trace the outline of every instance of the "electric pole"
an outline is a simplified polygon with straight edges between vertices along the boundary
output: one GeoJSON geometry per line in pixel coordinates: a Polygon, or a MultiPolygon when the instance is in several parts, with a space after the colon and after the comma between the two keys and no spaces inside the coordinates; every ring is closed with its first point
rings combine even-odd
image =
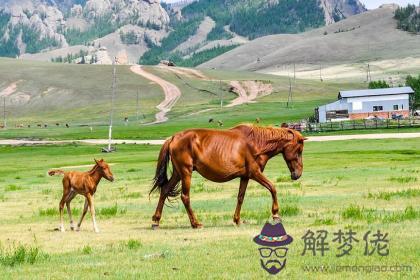
{"type": "Polygon", "coordinates": [[[6,113],[6,97],[3,97],[3,124],[4,128],[7,128],[6,113]]]}
{"type": "Polygon", "coordinates": [[[367,82],[371,82],[371,77],[370,64],[368,64],[367,69],[367,82]]]}
{"type": "Polygon", "coordinates": [[[136,106],[136,120],[139,121],[139,90],[137,90],[136,106]]]}
{"type": "Polygon", "coordinates": [[[289,108],[289,103],[291,106],[292,101],[293,103],[292,92],[292,84],[290,74],[289,76],[289,91],[287,104],[287,108],[289,108]]]}
{"type": "Polygon", "coordinates": [[[107,153],[115,151],[115,150],[112,146],[112,130],[113,124],[114,106],[114,102],[116,91],[116,66],[117,58],[115,57],[113,61],[113,74],[112,85],[111,104],[110,120],[109,129],[109,133],[108,138],[109,136],[108,147],[104,149],[103,148],[103,152],[107,152],[107,153]]]}
{"type": "Polygon", "coordinates": [[[222,83],[220,79],[219,83],[220,93],[221,91],[220,98],[220,107],[222,110],[223,106],[223,94],[222,83]]]}

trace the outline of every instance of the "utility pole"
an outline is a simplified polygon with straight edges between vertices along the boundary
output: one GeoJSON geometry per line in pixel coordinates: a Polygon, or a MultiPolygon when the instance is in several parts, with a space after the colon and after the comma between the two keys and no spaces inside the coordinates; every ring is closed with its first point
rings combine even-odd
{"type": "Polygon", "coordinates": [[[222,86],[222,82],[220,79],[219,83],[220,93],[221,91],[220,98],[220,107],[222,110],[223,106],[223,91],[222,86]]]}
{"type": "Polygon", "coordinates": [[[294,80],[296,80],[296,63],[294,63],[294,80]]]}
{"type": "Polygon", "coordinates": [[[103,151],[109,153],[115,151],[115,148],[112,147],[112,130],[113,124],[114,106],[114,102],[116,91],[116,66],[117,58],[115,57],[113,61],[113,73],[112,86],[111,105],[110,120],[109,129],[109,133],[108,138],[109,136],[108,147],[101,150],[103,151]]]}
{"type": "Polygon", "coordinates": [[[292,101],[293,103],[292,90],[292,84],[291,79],[289,74],[289,91],[287,104],[287,108],[289,108],[289,103],[291,106],[292,101]]]}
{"type": "Polygon", "coordinates": [[[367,79],[366,79],[368,83],[371,82],[371,77],[370,64],[368,64],[367,69],[367,79]]]}
{"type": "Polygon", "coordinates": [[[6,97],[3,97],[3,124],[4,128],[7,128],[6,113],[6,97]]]}
{"type": "Polygon", "coordinates": [[[319,74],[320,72],[320,81],[322,82],[323,81],[322,76],[322,64],[320,64],[319,72],[320,70],[319,74]]]}
{"type": "Polygon", "coordinates": [[[136,106],[136,120],[139,121],[139,90],[137,90],[136,106]]]}

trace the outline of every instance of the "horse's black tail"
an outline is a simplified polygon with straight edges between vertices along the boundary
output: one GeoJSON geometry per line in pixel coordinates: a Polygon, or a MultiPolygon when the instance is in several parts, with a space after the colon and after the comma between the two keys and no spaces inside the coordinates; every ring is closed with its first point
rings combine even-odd
{"type": "Polygon", "coordinates": [[[173,186],[169,186],[169,182],[167,174],[168,165],[170,161],[170,154],[169,147],[171,142],[173,138],[169,138],[171,139],[166,140],[161,149],[158,160],[154,179],[153,180],[153,185],[149,193],[149,197],[155,190],[160,192],[164,191],[168,197],[177,197],[180,192],[177,187],[177,183],[173,186]],[[165,189],[169,187],[171,189],[165,189]]]}

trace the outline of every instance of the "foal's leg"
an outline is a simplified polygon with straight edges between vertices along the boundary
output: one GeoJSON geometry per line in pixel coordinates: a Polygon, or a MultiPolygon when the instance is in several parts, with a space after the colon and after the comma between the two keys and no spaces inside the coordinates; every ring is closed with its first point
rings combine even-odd
{"type": "Polygon", "coordinates": [[[89,206],[91,213],[93,223],[94,231],[97,233],[99,233],[99,230],[96,223],[95,212],[93,197],[92,195],[88,193],[87,196],[87,198],[89,206]]]}
{"type": "Polygon", "coordinates": [[[160,195],[159,201],[157,205],[155,213],[152,218],[153,223],[152,224],[152,228],[155,228],[159,226],[159,224],[161,217],[165,201],[167,197],[169,192],[174,188],[176,187],[180,180],[178,173],[174,170],[172,176],[167,185],[162,188],[160,195]]]}
{"type": "Polygon", "coordinates": [[[70,204],[71,202],[77,194],[73,191],[71,191],[68,196],[66,202],[67,211],[69,216],[70,222],[70,226],[71,230],[74,230],[74,224],[72,216],[70,204]]]}
{"type": "Polygon", "coordinates": [[[88,210],[88,200],[89,199],[85,198],[85,202],[83,212],[80,219],[78,224],[77,227],[77,231],[80,231],[80,228],[83,220],[88,210]]]}
{"type": "Polygon", "coordinates": [[[240,223],[240,214],[241,208],[244,198],[247,187],[249,180],[249,178],[241,178],[240,182],[240,186],[238,195],[238,199],[236,208],[233,220],[235,224],[239,225],[240,223]]]}
{"type": "Polygon", "coordinates": [[[183,174],[181,175],[182,179],[182,190],[181,199],[187,211],[191,224],[192,228],[201,228],[202,224],[198,222],[198,221],[191,207],[190,202],[190,190],[192,171],[192,167],[190,168],[185,168],[185,170],[183,170],[183,174]]]}
{"type": "Polygon", "coordinates": [[[281,220],[280,216],[279,215],[279,208],[277,198],[277,194],[275,186],[258,170],[259,171],[254,172],[252,179],[253,179],[262,185],[269,190],[272,196],[272,216],[274,220],[281,220]]]}

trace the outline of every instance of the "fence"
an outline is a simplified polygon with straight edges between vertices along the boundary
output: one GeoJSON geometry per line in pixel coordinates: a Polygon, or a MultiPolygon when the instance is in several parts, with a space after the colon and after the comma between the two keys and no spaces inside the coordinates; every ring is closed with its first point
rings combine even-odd
{"type": "Polygon", "coordinates": [[[301,126],[301,130],[308,132],[329,132],[333,131],[354,130],[374,129],[409,128],[413,128],[417,127],[420,128],[420,119],[416,118],[412,118],[408,119],[403,119],[399,120],[385,119],[359,120],[337,122],[319,123],[309,123],[305,126],[301,126]]]}

